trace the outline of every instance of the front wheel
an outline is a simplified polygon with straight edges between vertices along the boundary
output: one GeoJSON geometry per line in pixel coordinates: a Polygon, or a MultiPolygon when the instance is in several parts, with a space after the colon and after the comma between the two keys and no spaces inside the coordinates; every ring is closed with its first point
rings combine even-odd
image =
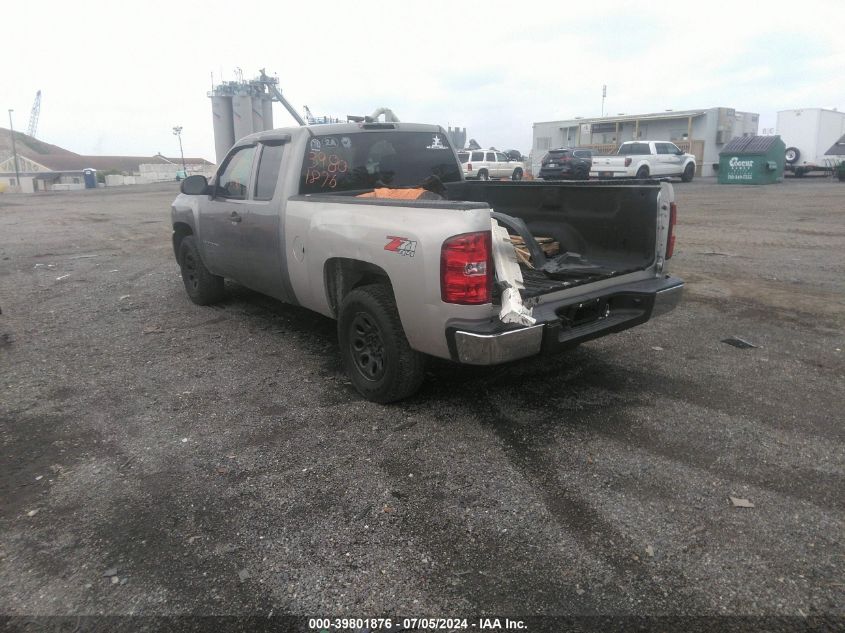
{"type": "Polygon", "coordinates": [[[190,235],[183,238],[179,246],[179,262],[184,285],[190,300],[197,305],[209,305],[220,301],[224,294],[224,278],[213,274],[205,266],[200,256],[194,236],[190,235]]]}
{"type": "Polygon", "coordinates": [[[406,398],[417,391],[424,377],[424,356],[409,347],[390,288],[382,284],[373,284],[356,288],[345,297],[340,308],[338,322],[338,339],[344,367],[351,381],[360,394],[369,400],[380,403],[388,403],[406,398]]]}
{"type": "Polygon", "coordinates": [[[523,170],[520,168],[515,168],[512,175],[512,180],[515,181],[521,181],[523,177],[523,170]]]}
{"type": "Polygon", "coordinates": [[[687,183],[692,181],[694,177],[695,173],[695,164],[689,163],[685,168],[683,174],[681,178],[683,182],[687,183]]]}

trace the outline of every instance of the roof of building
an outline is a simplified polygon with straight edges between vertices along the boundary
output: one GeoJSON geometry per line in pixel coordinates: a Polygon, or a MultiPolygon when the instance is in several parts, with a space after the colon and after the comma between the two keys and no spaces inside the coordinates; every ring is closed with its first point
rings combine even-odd
{"type": "MultiPolygon", "coordinates": [[[[51,171],[78,171],[84,169],[91,168],[102,171],[138,172],[140,164],[182,165],[181,158],[169,158],[159,155],[150,157],[124,156],[89,156],[57,154],[38,155],[22,154],[31,160],[51,171]]],[[[209,161],[199,158],[193,158],[185,157],[185,165],[213,165],[209,161]]]]}
{"type": "Polygon", "coordinates": [[[696,110],[666,111],[655,113],[649,113],[629,115],[624,115],[596,117],[585,117],[574,119],[567,119],[539,122],[534,124],[543,123],[555,123],[560,122],[577,123],[582,124],[600,122],[607,123],[640,121],[697,117],[706,114],[707,109],[698,109],[696,110]]]}
{"type": "Polygon", "coordinates": [[[736,137],[723,147],[719,154],[746,155],[755,155],[767,153],[776,143],[781,142],[780,136],[774,135],[766,136],[750,136],[736,137]]]}
{"type": "MultiPolygon", "coordinates": [[[[105,171],[112,170],[124,172],[137,172],[141,164],[169,164],[182,165],[182,158],[166,157],[161,154],[146,157],[130,156],[83,156],[52,144],[46,143],[28,135],[14,131],[15,148],[19,156],[25,157],[52,171],[78,171],[89,168],[105,171]]],[[[0,128],[0,163],[12,155],[11,135],[8,129],[0,128]]],[[[187,157],[183,160],[186,165],[212,165],[213,163],[201,158],[187,157]]]]}
{"type": "Polygon", "coordinates": [[[839,139],[825,152],[825,155],[840,156],[845,154],[845,134],[839,139]]]}

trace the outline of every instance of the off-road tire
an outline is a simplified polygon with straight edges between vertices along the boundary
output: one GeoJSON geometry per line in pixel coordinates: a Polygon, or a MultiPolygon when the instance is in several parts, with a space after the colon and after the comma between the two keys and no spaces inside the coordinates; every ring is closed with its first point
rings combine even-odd
{"type": "Polygon", "coordinates": [[[523,177],[523,170],[520,168],[515,168],[512,175],[512,180],[515,181],[521,181],[523,177]]]}
{"type": "Polygon", "coordinates": [[[685,168],[683,173],[681,177],[682,182],[688,183],[692,181],[695,175],[695,164],[689,163],[685,168]]]}
{"type": "Polygon", "coordinates": [[[649,178],[649,170],[647,166],[642,166],[637,170],[635,178],[643,180],[649,178]]]}
{"type": "Polygon", "coordinates": [[[388,403],[406,398],[416,392],[423,381],[425,361],[424,356],[410,347],[404,333],[391,289],[386,284],[372,284],[353,289],[343,300],[339,311],[338,332],[340,351],[345,369],[352,383],[359,393],[369,400],[380,403],[388,403]]]}
{"type": "Polygon", "coordinates": [[[487,181],[490,179],[488,171],[485,169],[483,169],[479,171],[478,175],[478,179],[482,181],[487,181]]]}
{"type": "Polygon", "coordinates": [[[209,305],[220,301],[224,295],[224,278],[210,273],[203,263],[198,250],[194,236],[190,235],[183,238],[179,246],[179,261],[182,277],[186,291],[191,301],[198,305],[209,305]]]}

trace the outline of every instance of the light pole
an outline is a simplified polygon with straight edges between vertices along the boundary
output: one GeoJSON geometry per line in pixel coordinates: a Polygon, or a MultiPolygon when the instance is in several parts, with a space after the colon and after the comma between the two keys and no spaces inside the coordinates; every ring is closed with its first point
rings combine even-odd
{"type": "Polygon", "coordinates": [[[16,188],[19,193],[21,189],[19,170],[17,153],[16,152],[16,145],[15,141],[13,125],[12,116],[13,109],[9,109],[10,133],[11,137],[14,160],[14,164],[16,179],[16,188]]]}
{"type": "Polygon", "coordinates": [[[183,170],[183,176],[187,178],[187,174],[181,137],[182,126],[173,126],[173,134],[176,135],[179,140],[180,152],[183,170]]]}

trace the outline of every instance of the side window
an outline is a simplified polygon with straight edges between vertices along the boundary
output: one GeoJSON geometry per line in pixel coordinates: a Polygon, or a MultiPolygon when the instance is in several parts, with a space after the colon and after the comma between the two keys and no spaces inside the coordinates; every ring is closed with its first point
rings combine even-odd
{"type": "Polygon", "coordinates": [[[495,153],[493,152],[487,152],[486,155],[486,162],[495,162],[495,153]]]}
{"type": "Polygon", "coordinates": [[[251,146],[237,149],[227,160],[217,181],[217,196],[232,199],[246,199],[254,154],[257,147],[251,146]]]}
{"type": "Polygon", "coordinates": [[[274,144],[264,144],[262,147],[256,178],[255,193],[254,198],[257,200],[271,200],[274,194],[276,185],[279,178],[280,168],[284,151],[284,145],[280,143],[274,144]]]}
{"type": "Polygon", "coordinates": [[[671,143],[667,143],[667,152],[671,154],[677,154],[681,151],[675,144],[671,143]]]}
{"type": "Polygon", "coordinates": [[[507,162],[508,158],[505,154],[501,153],[496,153],[496,160],[499,162],[507,162]]]}
{"type": "Polygon", "coordinates": [[[484,160],[484,153],[482,152],[473,152],[472,155],[471,159],[472,161],[481,162],[484,160]]]}
{"type": "Polygon", "coordinates": [[[668,146],[668,144],[664,143],[655,143],[656,151],[656,153],[662,155],[669,154],[670,152],[668,146]]]}

